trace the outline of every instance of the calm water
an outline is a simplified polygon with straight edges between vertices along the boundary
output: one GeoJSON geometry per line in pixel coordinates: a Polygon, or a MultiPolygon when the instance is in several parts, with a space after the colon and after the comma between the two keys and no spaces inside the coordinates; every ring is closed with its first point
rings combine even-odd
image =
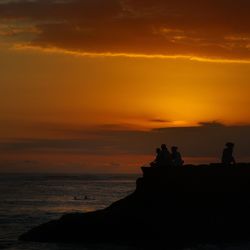
{"type": "MultiPolygon", "coordinates": [[[[63,213],[78,212],[85,212],[103,208],[109,205],[113,202],[131,193],[135,188],[135,182],[136,176],[132,175],[98,175],[94,176],[90,175],[27,175],[6,175],[0,175],[0,249],[31,250],[44,249],[48,250],[53,249],[78,249],[77,246],[46,244],[25,244],[17,242],[17,237],[22,233],[34,226],[52,219],[59,218],[63,213]],[[89,200],[83,200],[87,194],[89,200]],[[78,200],[73,200],[75,196],[78,200]]],[[[81,246],[79,249],[83,249],[81,246]]]]}
{"type": "MultiPolygon", "coordinates": [[[[9,175],[3,174],[0,177],[0,249],[17,250],[81,250],[123,250],[127,249],[131,250],[136,248],[131,247],[121,246],[106,245],[86,246],[70,244],[52,244],[30,243],[22,243],[17,241],[18,236],[29,229],[34,226],[52,219],[58,219],[63,213],[78,212],[85,212],[103,208],[109,205],[113,202],[131,193],[135,188],[135,181],[138,176],[132,175],[40,175],[33,175],[29,174],[23,175],[13,174],[9,175]],[[87,194],[89,200],[83,200],[87,194]],[[73,200],[75,196],[78,200],[73,200]]],[[[250,249],[250,246],[230,247],[223,247],[223,249],[234,250],[250,249]]],[[[214,246],[202,246],[194,249],[220,249],[222,248],[214,246]]]]}

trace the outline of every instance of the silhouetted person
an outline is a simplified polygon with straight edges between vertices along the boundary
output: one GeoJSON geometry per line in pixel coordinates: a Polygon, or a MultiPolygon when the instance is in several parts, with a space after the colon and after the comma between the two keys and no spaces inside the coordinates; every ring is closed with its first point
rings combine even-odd
{"type": "Polygon", "coordinates": [[[160,165],[163,166],[170,166],[174,165],[172,163],[171,155],[167,148],[165,144],[162,144],[161,146],[161,150],[160,165]]]}
{"type": "Polygon", "coordinates": [[[234,143],[229,142],[225,144],[226,148],[223,151],[222,160],[222,164],[227,166],[236,164],[236,162],[233,156],[234,144],[234,143]]]}
{"type": "Polygon", "coordinates": [[[178,151],[178,147],[174,146],[171,149],[171,154],[173,166],[183,166],[184,162],[182,159],[180,152],[178,151]]]}
{"type": "Polygon", "coordinates": [[[158,148],[156,150],[156,157],[154,161],[150,163],[151,167],[155,167],[160,166],[161,162],[161,150],[162,149],[158,148]]]}

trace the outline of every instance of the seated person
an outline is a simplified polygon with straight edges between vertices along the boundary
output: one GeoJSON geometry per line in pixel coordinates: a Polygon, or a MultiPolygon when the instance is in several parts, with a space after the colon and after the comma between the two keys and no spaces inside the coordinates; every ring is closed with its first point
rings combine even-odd
{"type": "Polygon", "coordinates": [[[162,149],[158,148],[156,150],[156,157],[154,161],[150,163],[151,168],[152,167],[156,167],[160,165],[161,159],[161,150],[162,149]]]}
{"type": "Polygon", "coordinates": [[[172,160],[171,155],[167,148],[165,144],[162,144],[161,147],[161,157],[160,166],[172,166],[173,164],[172,165],[172,160]]]}
{"type": "Polygon", "coordinates": [[[183,166],[184,162],[182,159],[182,157],[180,153],[179,151],[178,153],[178,147],[174,146],[171,149],[172,154],[171,152],[172,159],[173,165],[174,166],[183,166]]]}
{"type": "Polygon", "coordinates": [[[233,165],[237,164],[236,163],[236,162],[233,156],[234,144],[235,143],[228,142],[227,144],[226,142],[226,147],[223,151],[222,160],[222,164],[226,166],[233,165]]]}

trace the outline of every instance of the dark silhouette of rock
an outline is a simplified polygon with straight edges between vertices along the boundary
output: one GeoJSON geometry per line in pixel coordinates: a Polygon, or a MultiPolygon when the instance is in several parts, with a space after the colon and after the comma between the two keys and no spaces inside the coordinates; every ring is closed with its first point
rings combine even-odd
{"type": "Polygon", "coordinates": [[[165,245],[184,247],[204,243],[228,243],[241,242],[250,239],[249,227],[250,223],[250,164],[238,164],[234,166],[226,167],[220,164],[210,164],[212,165],[173,167],[175,168],[142,168],[143,177],[138,179],[135,192],[105,209],[94,212],[71,214],[65,215],[61,218],[39,226],[20,236],[20,240],[27,241],[50,242],[68,242],[99,243],[110,242],[115,243],[138,244],[147,246],[164,243],[165,245]]]}

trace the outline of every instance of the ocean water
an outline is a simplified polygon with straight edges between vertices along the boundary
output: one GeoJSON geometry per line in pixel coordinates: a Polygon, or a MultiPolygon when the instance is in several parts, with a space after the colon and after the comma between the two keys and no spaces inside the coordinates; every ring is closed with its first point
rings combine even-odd
{"type": "MultiPolygon", "coordinates": [[[[135,188],[135,181],[138,176],[132,175],[83,175],[33,174],[0,174],[0,249],[19,250],[50,250],[63,249],[67,250],[80,249],[90,249],[75,245],[65,244],[66,245],[58,244],[22,243],[17,241],[18,236],[32,227],[48,221],[52,219],[56,219],[66,213],[77,212],[85,212],[105,208],[113,202],[131,193],[135,188]],[[87,195],[87,200],[84,199],[87,195]]],[[[113,246],[105,246],[108,248],[113,246]]]]}
{"type": "MultiPolygon", "coordinates": [[[[88,246],[72,244],[38,243],[24,243],[17,240],[18,236],[24,232],[35,226],[48,221],[52,219],[56,219],[66,213],[77,212],[85,212],[105,208],[113,202],[133,192],[135,188],[135,182],[138,176],[134,175],[91,175],[49,174],[0,174],[0,249],[17,250],[133,250],[137,248],[129,246],[101,245],[94,245],[88,246]],[[86,195],[89,199],[84,199],[86,195]]],[[[211,249],[240,250],[250,249],[250,245],[246,244],[243,246],[224,246],[223,248],[218,246],[200,246],[188,250],[207,250],[211,249]]]]}

